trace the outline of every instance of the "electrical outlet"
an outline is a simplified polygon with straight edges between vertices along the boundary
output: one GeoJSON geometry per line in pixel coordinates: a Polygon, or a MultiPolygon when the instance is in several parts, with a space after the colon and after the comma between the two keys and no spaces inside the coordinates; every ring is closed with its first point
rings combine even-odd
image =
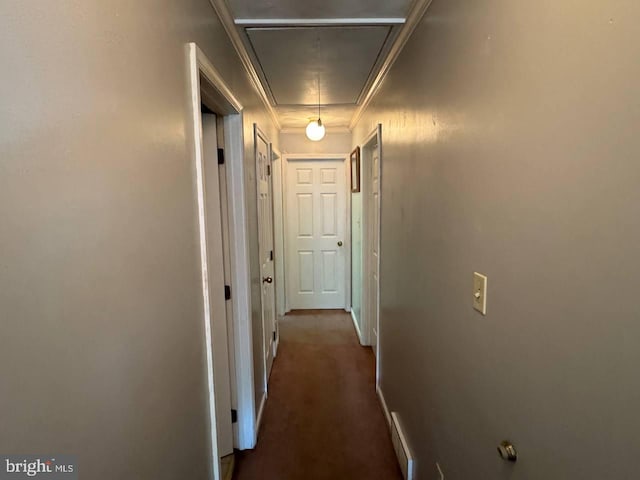
{"type": "Polygon", "coordinates": [[[436,462],[436,465],[438,472],[439,475],[438,480],[443,480],[445,479],[444,474],[438,462],[436,462]]]}
{"type": "Polygon", "coordinates": [[[486,276],[476,272],[474,272],[473,285],[473,307],[478,311],[484,315],[486,315],[487,293],[487,278],[486,276]]]}

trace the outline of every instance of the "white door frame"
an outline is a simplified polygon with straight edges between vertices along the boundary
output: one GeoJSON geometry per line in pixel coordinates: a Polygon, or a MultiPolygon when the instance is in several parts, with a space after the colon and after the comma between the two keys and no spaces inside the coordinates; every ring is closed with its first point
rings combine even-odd
{"type": "Polygon", "coordinates": [[[373,316],[375,318],[377,335],[376,350],[376,384],[378,384],[379,378],[381,332],[380,327],[380,254],[381,250],[379,244],[378,266],[378,282],[374,287],[378,292],[378,303],[375,307],[377,315],[370,311],[370,299],[372,295],[370,288],[370,282],[364,280],[369,278],[370,269],[368,252],[371,241],[369,212],[371,207],[368,203],[368,191],[371,186],[366,184],[370,179],[369,175],[364,174],[370,166],[369,162],[371,158],[369,151],[374,143],[378,145],[379,153],[378,169],[380,204],[378,220],[378,236],[380,244],[381,236],[382,186],[382,126],[380,124],[361,142],[361,170],[363,174],[361,179],[362,203],[362,233],[363,269],[362,294],[362,333],[364,345],[372,345],[373,316]]]}
{"type": "Polygon", "coordinates": [[[272,147],[272,172],[274,220],[273,221],[275,268],[276,319],[276,341],[274,345],[274,357],[276,357],[280,338],[278,325],[285,313],[285,294],[286,288],[285,277],[283,225],[284,225],[283,194],[283,166],[284,160],[280,152],[276,149],[272,147]]]}
{"type": "Polygon", "coordinates": [[[249,256],[243,161],[244,153],[242,105],[215,68],[195,43],[188,43],[186,47],[189,84],[188,98],[192,121],[190,139],[193,143],[193,160],[195,165],[202,272],[203,297],[205,302],[204,319],[208,369],[210,425],[213,472],[215,480],[221,479],[216,433],[215,404],[215,392],[213,386],[212,353],[210,349],[210,312],[208,308],[208,276],[206,266],[206,252],[201,249],[205,240],[204,222],[203,153],[201,107],[204,97],[209,105],[215,108],[216,113],[223,116],[224,126],[227,186],[228,190],[229,246],[230,244],[232,301],[234,316],[234,356],[236,367],[236,378],[238,406],[237,449],[254,448],[256,433],[253,369],[249,256]],[[201,83],[201,76],[206,80],[207,84],[201,83]]]}
{"type": "MultiPolygon", "coordinates": [[[[350,312],[351,308],[351,195],[350,191],[351,179],[351,171],[349,164],[350,157],[349,153],[339,154],[310,154],[290,153],[282,155],[282,168],[281,172],[283,201],[282,206],[282,221],[278,226],[277,238],[283,238],[282,244],[285,248],[281,255],[283,272],[285,277],[287,269],[285,252],[287,251],[288,247],[286,239],[286,227],[285,223],[287,208],[286,196],[287,190],[286,180],[288,171],[288,165],[290,160],[343,160],[345,165],[346,179],[346,204],[345,245],[349,254],[345,262],[345,303],[344,307],[345,311],[350,312]]],[[[291,311],[289,300],[285,286],[285,282],[281,282],[280,290],[277,294],[284,298],[284,312],[286,313],[291,311]]]]}

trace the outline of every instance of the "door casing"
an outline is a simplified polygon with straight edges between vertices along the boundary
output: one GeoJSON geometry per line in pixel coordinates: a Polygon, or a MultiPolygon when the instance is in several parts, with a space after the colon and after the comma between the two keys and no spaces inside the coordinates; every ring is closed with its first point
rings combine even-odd
{"type": "Polygon", "coordinates": [[[272,161],[273,211],[273,227],[275,259],[275,284],[276,326],[276,340],[274,346],[274,357],[277,356],[280,338],[278,325],[285,313],[285,301],[284,292],[286,288],[284,268],[284,239],[282,235],[283,229],[283,175],[283,159],[281,154],[272,144],[272,153],[271,157],[272,161]]]}
{"type": "MultiPolygon", "coordinates": [[[[233,354],[236,366],[237,408],[238,426],[234,446],[240,450],[255,447],[256,434],[251,316],[249,250],[243,162],[244,154],[242,105],[216,69],[194,42],[185,46],[189,82],[188,89],[191,126],[189,137],[192,144],[194,168],[196,175],[196,182],[199,223],[203,223],[202,215],[204,202],[203,187],[203,152],[201,106],[202,102],[223,117],[226,166],[226,179],[228,191],[228,213],[233,321],[233,354]]],[[[210,417],[212,468],[215,480],[221,479],[216,433],[215,392],[212,380],[212,370],[209,357],[208,363],[209,379],[208,392],[210,417]]],[[[204,309],[205,338],[210,345],[210,332],[206,331],[211,319],[208,307],[204,309]]],[[[203,267],[203,299],[209,295],[205,287],[208,283],[206,268],[203,267]]],[[[207,242],[200,227],[200,243],[207,242]]],[[[211,358],[211,351],[206,355],[211,358]]]]}
{"type": "Polygon", "coordinates": [[[379,367],[381,362],[380,353],[381,334],[380,327],[380,260],[382,240],[381,235],[381,214],[383,206],[382,189],[383,178],[382,173],[382,128],[380,124],[363,140],[361,149],[362,179],[362,203],[363,207],[362,220],[363,252],[362,312],[363,324],[362,330],[363,344],[372,346],[373,340],[373,328],[377,333],[377,340],[375,345],[376,363],[376,384],[379,379],[379,367]],[[375,145],[378,151],[378,166],[377,170],[379,195],[379,206],[377,218],[378,254],[377,265],[371,266],[370,252],[372,241],[372,206],[370,205],[372,156],[372,149],[375,145]],[[374,266],[378,271],[378,280],[375,284],[368,281],[374,266]],[[372,298],[377,298],[377,302],[372,305],[372,298]],[[372,289],[376,289],[375,293],[372,289]]]}

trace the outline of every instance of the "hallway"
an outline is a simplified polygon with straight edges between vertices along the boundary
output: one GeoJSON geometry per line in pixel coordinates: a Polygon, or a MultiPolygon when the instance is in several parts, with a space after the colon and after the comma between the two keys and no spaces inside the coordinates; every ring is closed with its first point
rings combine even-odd
{"type": "Polygon", "coordinates": [[[280,323],[281,342],[271,375],[269,392],[256,449],[240,452],[236,460],[235,480],[286,480],[343,479],[392,480],[401,478],[389,436],[389,431],[375,391],[375,360],[371,349],[359,345],[349,314],[338,310],[320,311],[309,310],[287,315],[280,323]]]}
{"type": "Polygon", "coordinates": [[[640,40],[640,1],[386,0],[242,0],[0,1],[0,348],[0,478],[20,479],[29,465],[63,468],[66,480],[299,480],[640,480],[640,40]]]}

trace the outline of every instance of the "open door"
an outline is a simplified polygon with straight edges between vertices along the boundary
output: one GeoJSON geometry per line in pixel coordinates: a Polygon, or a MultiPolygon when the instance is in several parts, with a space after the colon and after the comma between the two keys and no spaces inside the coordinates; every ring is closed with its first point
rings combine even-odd
{"type": "Polygon", "coordinates": [[[211,300],[211,346],[213,358],[213,377],[216,398],[215,402],[218,449],[218,456],[223,457],[233,453],[233,435],[231,411],[231,381],[228,328],[225,295],[223,227],[223,218],[217,149],[217,123],[215,114],[202,114],[202,134],[204,159],[204,185],[206,238],[208,258],[209,291],[211,300]]]}
{"type": "Polygon", "coordinates": [[[267,389],[267,385],[274,357],[274,343],[276,338],[275,289],[274,237],[273,232],[273,198],[271,145],[262,132],[254,125],[255,132],[256,174],[258,211],[259,242],[261,290],[263,336],[264,344],[265,380],[265,392],[267,389]]]}

